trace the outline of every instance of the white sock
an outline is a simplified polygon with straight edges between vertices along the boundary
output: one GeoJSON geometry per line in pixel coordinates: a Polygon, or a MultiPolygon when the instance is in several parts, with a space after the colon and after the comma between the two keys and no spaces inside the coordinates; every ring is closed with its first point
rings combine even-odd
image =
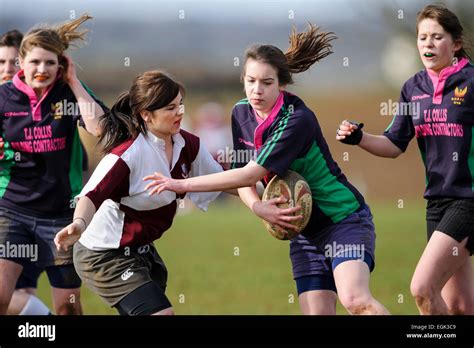
{"type": "Polygon", "coordinates": [[[33,295],[30,295],[28,300],[24,307],[20,313],[19,315],[50,315],[51,313],[49,309],[40,299],[33,295]]]}

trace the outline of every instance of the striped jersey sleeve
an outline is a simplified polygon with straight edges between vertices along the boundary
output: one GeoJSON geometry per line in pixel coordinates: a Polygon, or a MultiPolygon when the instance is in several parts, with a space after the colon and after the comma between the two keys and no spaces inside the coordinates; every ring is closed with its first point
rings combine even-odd
{"type": "Polygon", "coordinates": [[[284,114],[270,131],[262,147],[258,148],[256,163],[264,167],[270,171],[280,176],[284,176],[289,169],[292,163],[297,159],[304,156],[314,141],[313,136],[315,132],[316,123],[314,118],[314,114],[298,110],[293,114],[285,109],[284,114]]]}

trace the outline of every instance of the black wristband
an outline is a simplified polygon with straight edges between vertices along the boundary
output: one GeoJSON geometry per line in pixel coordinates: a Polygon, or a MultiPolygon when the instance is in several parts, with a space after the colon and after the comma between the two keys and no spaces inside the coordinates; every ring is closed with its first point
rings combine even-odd
{"type": "Polygon", "coordinates": [[[351,145],[357,145],[361,142],[363,134],[362,128],[364,127],[364,123],[360,123],[360,124],[357,123],[352,121],[348,121],[351,125],[356,125],[358,128],[351,133],[351,135],[345,137],[344,139],[340,140],[343,143],[351,145]]]}

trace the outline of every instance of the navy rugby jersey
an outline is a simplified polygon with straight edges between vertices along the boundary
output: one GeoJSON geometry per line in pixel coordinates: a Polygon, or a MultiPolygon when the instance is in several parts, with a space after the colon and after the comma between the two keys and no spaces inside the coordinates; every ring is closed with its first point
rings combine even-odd
{"type": "MultiPolygon", "coordinates": [[[[80,140],[77,125],[79,120],[83,124],[74,94],[67,84],[58,79],[48,89],[39,101],[34,90],[22,81],[23,71],[19,71],[13,80],[0,86],[0,134],[5,143],[3,158],[0,159],[0,206],[33,216],[47,218],[72,216],[74,209],[74,196],[80,192],[82,185],[83,150],[80,140]]],[[[92,96],[106,112],[106,106],[89,91],[92,96]]]]}
{"type": "Polygon", "coordinates": [[[304,103],[300,98],[287,92],[281,92],[270,114],[264,121],[260,121],[247,99],[243,99],[234,106],[232,113],[232,126],[234,145],[234,168],[243,167],[252,159],[257,163],[270,171],[270,175],[264,178],[264,185],[275,174],[282,177],[290,170],[296,171],[306,179],[312,191],[313,205],[312,215],[307,227],[301,234],[308,236],[314,235],[320,230],[325,227],[339,222],[365,205],[364,199],[355,187],[350,184],[332,157],[315,115],[304,103]],[[255,156],[248,155],[253,152],[255,156]]]}
{"type": "Polygon", "coordinates": [[[439,76],[430,71],[424,70],[416,74],[405,83],[402,89],[398,110],[384,135],[403,151],[405,151],[411,139],[416,136],[419,149],[425,166],[426,182],[425,198],[474,198],[474,144],[473,140],[474,118],[474,104],[473,93],[474,68],[467,59],[461,59],[458,64],[446,68],[441,71],[439,76]]]}

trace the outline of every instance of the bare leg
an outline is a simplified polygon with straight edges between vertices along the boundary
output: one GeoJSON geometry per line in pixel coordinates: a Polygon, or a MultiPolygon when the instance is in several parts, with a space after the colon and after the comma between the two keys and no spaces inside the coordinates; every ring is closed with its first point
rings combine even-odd
{"type": "Polygon", "coordinates": [[[80,299],[80,288],[70,289],[66,289],[56,288],[52,287],[53,306],[55,311],[56,315],[82,315],[82,309],[80,299]]]}
{"type": "Polygon", "coordinates": [[[299,299],[300,307],[304,315],[336,315],[336,307],[337,295],[334,291],[328,290],[312,290],[304,292],[299,295],[299,299]]]}
{"type": "Polygon", "coordinates": [[[381,315],[385,315],[390,314],[386,308],[373,298],[369,288],[370,271],[366,263],[359,260],[350,260],[339,264],[333,271],[339,298],[342,304],[350,314],[355,314],[360,315],[364,314],[381,315]]]}
{"type": "Polygon", "coordinates": [[[12,261],[4,259],[0,259],[0,315],[6,315],[18,279],[23,269],[21,265],[12,261]]]}
{"type": "MultiPolygon", "coordinates": [[[[439,231],[435,231],[429,241],[419,261],[413,276],[411,284],[411,293],[415,298],[420,314],[449,314],[449,309],[441,294],[443,287],[447,284],[449,279],[458,271],[462,272],[462,268],[469,259],[469,253],[465,246],[467,242],[467,238],[460,243],[451,237],[439,231]]],[[[448,285],[447,291],[453,290],[452,285],[448,285]]]]}

